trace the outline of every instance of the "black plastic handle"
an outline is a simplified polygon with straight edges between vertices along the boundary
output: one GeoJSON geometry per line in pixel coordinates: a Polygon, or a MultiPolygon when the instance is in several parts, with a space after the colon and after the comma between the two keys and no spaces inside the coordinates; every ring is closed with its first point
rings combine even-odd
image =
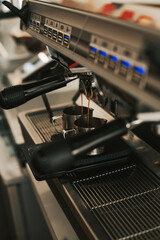
{"type": "Polygon", "coordinates": [[[36,172],[40,175],[45,175],[51,174],[55,176],[62,172],[74,167],[75,163],[75,160],[85,153],[95,148],[116,137],[121,136],[127,133],[126,120],[122,119],[118,119],[109,123],[105,126],[96,129],[92,131],[82,135],[71,138],[68,142],[64,139],[62,139],[53,143],[49,143],[42,147],[33,154],[32,161],[32,166],[36,172]]]}
{"type": "Polygon", "coordinates": [[[16,107],[25,103],[26,101],[25,92],[24,94],[23,86],[21,85],[17,85],[15,86],[9,87],[4,89],[4,90],[0,92],[0,107],[4,109],[10,109],[16,107]]]}
{"type": "Polygon", "coordinates": [[[0,20],[11,18],[15,18],[16,16],[13,12],[9,11],[11,12],[1,12],[0,10],[0,20]]]}
{"type": "Polygon", "coordinates": [[[20,10],[17,8],[11,3],[7,1],[3,1],[2,3],[12,11],[10,12],[13,12],[16,16],[20,17],[21,20],[26,24],[27,24],[28,14],[28,6],[26,5],[20,10]]]}
{"type": "MultiPolygon", "coordinates": [[[[10,87],[6,88],[0,92],[0,107],[4,109],[9,109],[17,107],[36,97],[48,92],[61,88],[65,86],[66,86],[66,81],[63,79],[65,78],[60,78],[60,79],[50,83],[40,86],[36,87],[32,89],[25,90],[25,88],[28,88],[29,84],[27,85],[17,85],[10,87]]],[[[33,87],[35,85],[33,84],[29,85],[33,87]]],[[[36,84],[35,87],[37,84],[36,82],[36,84]]]]}

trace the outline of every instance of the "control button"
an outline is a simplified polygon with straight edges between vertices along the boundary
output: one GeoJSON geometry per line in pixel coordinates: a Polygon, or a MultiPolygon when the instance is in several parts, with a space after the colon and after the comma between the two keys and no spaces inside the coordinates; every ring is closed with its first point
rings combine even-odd
{"type": "Polygon", "coordinates": [[[68,35],[64,35],[64,39],[65,38],[69,40],[70,37],[68,35]]]}
{"type": "Polygon", "coordinates": [[[124,55],[128,57],[131,57],[132,53],[128,50],[125,49],[123,52],[124,55]]]}
{"type": "Polygon", "coordinates": [[[69,26],[66,26],[66,33],[71,33],[71,29],[73,29],[69,26]]]}
{"type": "Polygon", "coordinates": [[[135,67],[132,69],[134,69],[132,78],[132,82],[136,83],[137,85],[141,85],[144,81],[146,74],[145,76],[146,70],[144,67],[137,66],[133,66],[135,67]]]}
{"type": "Polygon", "coordinates": [[[98,51],[98,49],[96,47],[90,46],[89,57],[93,59],[95,59],[96,55],[96,54],[98,51]]]}
{"type": "Polygon", "coordinates": [[[118,48],[116,45],[113,47],[113,51],[116,52],[117,52],[118,48]]]}
{"type": "Polygon", "coordinates": [[[104,56],[105,58],[108,54],[104,51],[100,50],[99,53],[100,54],[104,56]]]}
{"type": "Polygon", "coordinates": [[[127,77],[128,74],[130,70],[132,65],[129,61],[123,60],[121,60],[120,69],[119,70],[119,74],[120,74],[125,77],[127,77]]]}
{"type": "Polygon", "coordinates": [[[50,22],[50,26],[53,27],[54,25],[54,21],[52,19],[50,22]]]}
{"type": "Polygon", "coordinates": [[[63,33],[59,32],[58,35],[58,42],[61,43],[63,42],[63,33]]]}
{"type": "Polygon", "coordinates": [[[99,37],[98,37],[94,35],[91,36],[91,42],[90,40],[91,44],[98,44],[99,46],[99,37]]]}
{"type": "Polygon", "coordinates": [[[92,41],[92,43],[96,44],[98,42],[98,38],[96,37],[94,37],[92,41]]]}
{"type": "Polygon", "coordinates": [[[65,46],[68,46],[69,44],[70,36],[69,36],[65,34],[64,37],[64,41],[63,42],[65,46]]]}
{"type": "Polygon", "coordinates": [[[58,31],[54,30],[53,31],[52,39],[57,40],[57,32],[58,31]]]}
{"type": "Polygon", "coordinates": [[[49,28],[48,31],[48,37],[51,38],[52,36],[52,30],[53,32],[52,28],[49,28]]]}
{"type": "Polygon", "coordinates": [[[99,63],[104,64],[107,56],[108,54],[104,51],[100,50],[99,52],[98,61],[99,63]]]}
{"type": "Polygon", "coordinates": [[[45,20],[45,24],[48,25],[49,25],[50,20],[47,18],[45,20]]]}
{"type": "Polygon", "coordinates": [[[65,31],[65,25],[64,24],[60,24],[60,27],[59,28],[61,31],[65,31]]]}
{"type": "Polygon", "coordinates": [[[44,30],[43,35],[47,36],[46,35],[48,34],[48,27],[46,26],[44,26],[44,30]]]}
{"type": "Polygon", "coordinates": [[[122,65],[128,68],[131,67],[132,64],[128,61],[122,60],[121,63],[122,65]]]}
{"type": "Polygon", "coordinates": [[[55,28],[58,29],[59,27],[59,23],[57,22],[55,22],[55,28]]]}
{"type": "Polygon", "coordinates": [[[117,56],[110,55],[109,57],[109,61],[108,68],[113,69],[111,70],[115,70],[117,65],[118,60],[119,60],[117,56]]]}
{"type": "Polygon", "coordinates": [[[94,47],[90,47],[90,50],[94,52],[97,52],[98,50],[98,49],[94,47]]]}
{"type": "Polygon", "coordinates": [[[138,73],[142,75],[144,75],[146,73],[146,69],[142,67],[136,66],[134,66],[134,70],[138,73]]]}
{"type": "Polygon", "coordinates": [[[52,28],[48,28],[48,32],[51,33],[52,33],[52,28]]]}
{"type": "Polygon", "coordinates": [[[102,47],[106,48],[108,45],[108,43],[103,41],[102,43],[102,47]]]}
{"type": "Polygon", "coordinates": [[[117,56],[110,55],[110,59],[116,62],[119,60],[117,56]]]}

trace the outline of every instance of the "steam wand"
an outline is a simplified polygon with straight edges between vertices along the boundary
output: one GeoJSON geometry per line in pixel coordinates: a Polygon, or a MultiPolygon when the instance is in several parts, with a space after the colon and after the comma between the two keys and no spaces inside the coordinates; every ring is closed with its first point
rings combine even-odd
{"type": "Polygon", "coordinates": [[[70,169],[74,168],[75,160],[79,159],[84,154],[97,147],[116,137],[119,137],[127,134],[128,130],[131,129],[139,124],[146,122],[160,122],[160,112],[152,112],[150,113],[141,113],[137,114],[135,118],[129,119],[123,119],[119,118],[115,120],[108,123],[108,124],[94,130],[78,136],[73,137],[67,140],[63,139],[63,138],[56,142],[48,143],[44,146],[40,147],[39,149],[35,151],[32,157],[32,167],[34,171],[41,175],[49,175],[56,176],[60,173],[64,172],[70,169]]]}

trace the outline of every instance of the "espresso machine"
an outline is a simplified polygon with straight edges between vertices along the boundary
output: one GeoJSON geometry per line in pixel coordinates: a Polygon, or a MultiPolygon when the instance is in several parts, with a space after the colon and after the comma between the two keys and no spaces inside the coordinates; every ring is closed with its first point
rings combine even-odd
{"type": "MultiPolygon", "coordinates": [[[[26,166],[37,180],[45,180],[74,229],[79,239],[119,239],[123,240],[132,239],[159,239],[160,233],[160,186],[160,85],[159,78],[160,72],[159,68],[160,64],[160,33],[158,25],[152,24],[144,25],[137,21],[131,21],[129,12],[121,13],[121,17],[113,17],[107,13],[111,7],[115,16],[117,10],[124,9],[122,4],[107,4],[97,10],[91,1],[85,4],[74,1],[64,1],[58,4],[50,1],[40,1],[31,0],[23,2],[22,10],[17,9],[7,1],[3,3],[21,18],[21,28],[29,33],[34,37],[46,44],[48,51],[54,62],[51,71],[37,81],[4,89],[0,95],[0,106],[5,109],[14,108],[42,94],[46,104],[46,109],[33,109],[21,112],[18,117],[26,143],[22,150],[26,161],[26,166]],[[93,118],[106,120],[103,124],[85,127],[90,131],[79,133],[74,125],[77,120],[69,127],[65,127],[71,120],[66,120],[66,108],[83,108],[89,106],[87,122],[93,118]],[[71,82],[77,81],[78,78],[79,88],[71,102],[59,105],[51,106],[43,94],[65,86],[71,82]]],[[[152,10],[153,16],[147,17],[147,21],[151,20],[159,7],[151,3],[144,8],[152,10]]],[[[78,120],[84,118],[83,113],[83,109],[78,114],[78,120]]],[[[138,7],[145,7],[144,3],[138,7]]]]}

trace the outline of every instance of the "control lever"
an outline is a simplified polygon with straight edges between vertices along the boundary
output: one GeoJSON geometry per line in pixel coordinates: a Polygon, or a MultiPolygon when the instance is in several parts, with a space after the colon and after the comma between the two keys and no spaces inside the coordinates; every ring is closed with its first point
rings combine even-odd
{"type": "Polygon", "coordinates": [[[11,12],[4,12],[0,11],[0,20],[12,18],[15,18],[16,16],[13,12],[9,11],[11,12]]]}
{"type": "Polygon", "coordinates": [[[49,143],[39,149],[39,150],[35,151],[32,157],[32,167],[34,171],[41,175],[50,174],[56,177],[60,173],[68,170],[74,168],[74,164],[75,160],[82,156],[82,155],[99,146],[116,137],[120,137],[128,133],[128,129],[132,128],[138,124],[145,122],[160,122],[160,112],[154,112],[152,113],[144,113],[138,114],[136,118],[132,119],[122,119],[120,118],[110,122],[108,124],[94,130],[78,136],[73,137],[67,140],[63,139],[55,142],[49,143]]]}
{"type": "Polygon", "coordinates": [[[26,5],[20,10],[17,8],[11,3],[7,1],[3,1],[2,3],[8,8],[9,8],[11,12],[15,14],[16,16],[20,17],[21,20],[26,24],[27,24],[28,16],[28,6],[26,5]]]}
{"type": "Polygon", "coordinates": [[[48,92],[61,88],[67,85],[67,83],[68,83],[78,78],[78,77],[79,76],[75,75],[71,77],[61,77],[57,80],[53,78],[55,77],[49,77],[42,80],[41,81],[28,84],[21,85],[17,85],[10,87],[6,88],[0,92],[0,107],[4,109],[10,109],[16,107],[17,107],[36,97],[48,92]],[[46,80],[50,80],[51,79],[55,81],[47,83],[46,84],[46,80]]]}

